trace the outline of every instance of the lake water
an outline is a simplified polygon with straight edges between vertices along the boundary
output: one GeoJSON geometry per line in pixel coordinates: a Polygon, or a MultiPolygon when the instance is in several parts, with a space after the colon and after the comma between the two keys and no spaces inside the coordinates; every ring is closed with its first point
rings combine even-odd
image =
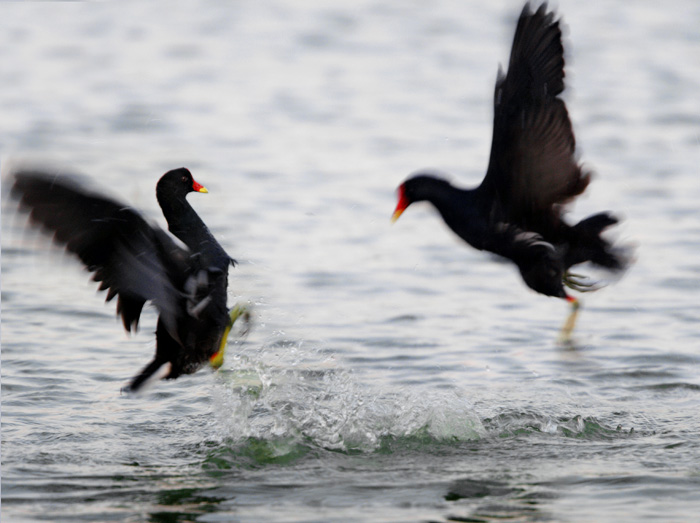
{"type": "Polygon", "coordinates": [[[3,200],[2,259],[2,521],[254,522],[265,521],[690,521],[700,512],[700,6],[695,0],[620,2],[557,2],[568,27],[567,98],[583,160],[599,174],[572,211],[573,218],[611,208],[627,218],[617,233],[622,242],[636,245],[636,262],[619,282],[586,297],[572,347],[557,346],[557,333],[568,311],[565,303],[530,293],[513,268],[459,243],[428,206],[414,206],[394,225],[389,225],[397,185],[411,172],[428,166],[446,172],[464,186],[479,184],[487,163],[491,137],[492,95],[498,62],[506,62],[520,2],[420,1],[262,2],[141,3],[41,3],[3,5],[0,20],[0,101],[3,174],[24,160],[81,172],[163,225],[154,195],[155,182],[165,170],[185,165],[210,192],[188,198],[239,265],[231,273],[230,302],[248,302],[255,310],[251,334],[230,345],[225,368],[160,383],[136,399],[119,394],[121,386],[152,357],[155,311],[145,310],[139,335],[129,337],[79,265],[26,230],[3,200]]]}

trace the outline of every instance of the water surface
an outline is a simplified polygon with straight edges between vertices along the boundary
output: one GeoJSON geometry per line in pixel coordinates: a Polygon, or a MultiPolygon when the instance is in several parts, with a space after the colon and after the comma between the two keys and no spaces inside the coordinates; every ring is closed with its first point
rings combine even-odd
{"type": "Polygon", "coordinates": [[[520,2],[270,2],[204,3],[176,9],[162,4],[37,4],[4,6],[0,24],[0,62],[3,172],[25,160],[80,171],[163,226],[154,196],[154,184],[165,170],[187,165],[211,193],[189,199],[239,265],[231,274],[230,302],[247,301],[256,311],[251,335],[230,346],[226,367],[160,384],[136,399],[120,395],[120,387],[152,357],[155,313],[145,310],[139,335],[129,337],[79,265],[25,230],[3,199],[2,262],[2,521],[553,521],[690,520],[698,513],[700,481],[700,304],[700,182],[700,8],[692,1],[585,4],[562,0],[558,8],[567,22],[567,100],[583,159],[599,175],[572,211],[572,219],[610,208],[626,216],[619,239],[637,245],[635,265],[618,283],[585,298],[573,348],[557,346],[556,335],[567,311],[563,303],[530,293],[512,267],[461,245],[428,207],[415,206],[391,227],[396,185],[410,172],[428,166],[448,173],[462,185],[478,184],[486,167],[491,136],[491,98],[498,63],[506,61],[520,2]]]}

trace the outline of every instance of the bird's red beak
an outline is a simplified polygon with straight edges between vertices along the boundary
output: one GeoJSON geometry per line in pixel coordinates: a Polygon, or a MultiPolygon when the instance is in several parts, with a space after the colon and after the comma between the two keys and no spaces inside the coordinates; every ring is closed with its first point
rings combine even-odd
{"type": "Polygon", "coordinates": [[[405,194],[405,190],[403,185],[400,185],[397,191],[398,195],[398,202],[391,219],[392,223],[396,222],[401,215],[411,202],[408,199],[405,194]]]}
{"type": "Polygon", "coordinates": [[[204,186],[193,180],[193,182],[192,189],[197,192],[204,193],[208,193],[208,190],[204,186]]]}

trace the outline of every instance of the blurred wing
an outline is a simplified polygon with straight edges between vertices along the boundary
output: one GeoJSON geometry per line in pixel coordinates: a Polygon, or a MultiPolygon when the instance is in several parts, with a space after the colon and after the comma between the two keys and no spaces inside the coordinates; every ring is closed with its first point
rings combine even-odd
{"type": "Polygon", "coordinates": [[[137,328],[141,311],[145,302],[151,300],[158,309],[170,332],[175,333],[181,294],[176,287],[176,282],[184,278],[187,270],[188,253],[159,228],[148,224],[140,214],[116,201],[88,189],[74,177],[34,171],[24,171],[16,174],[12,194],[29,213],[31,223],[53,233],[54,241],[79,257],[89,271],[94,272],[93,280],[100,282],[100,290],[108,290],[106,302],[118,295],[117,310],[127,331],[137,328]]]}
{"type": "Polygon", "coordinates": [[[507,75],[499,71],[495,92],[493,141],[488,171],[481,188],[501,203],[504,216],[512,222],[527,226],[560,209],[554,206],[565,203],[584,191],[590,180],[590,175],[582,171],[575,158],[575,140],[565,103],[557,97],[564,89],[564,60],[559,21],[555,21],[553,13],[546,13],[546,6],[542,5],[533,15],[527,3],[517,24],[507,75]]]}

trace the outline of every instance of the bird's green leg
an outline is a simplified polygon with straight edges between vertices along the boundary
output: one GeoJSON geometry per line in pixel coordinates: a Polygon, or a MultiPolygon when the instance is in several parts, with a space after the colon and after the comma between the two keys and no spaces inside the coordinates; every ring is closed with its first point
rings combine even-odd
{"type": "Polygon", "coordinates": [[[235,322],[242,316],[247,326],[250,322],[250,311],[246,305],[236,304],[229,312],[229,320],[223,334],[218,351],[210,358],[210,365],[215,369],[220,368],[223,364],[226,345],[229,334],[235,322]]]}
{"type": "Polygon", "coordinates": [[[568,295],[566,299],[571,305],[571,311],[563,326],[559,335],[558,341],[563,344],[567,344],[571,342],[571,335],[575,326],[580,306],[580,301],[576,298],[568,295]]]}

